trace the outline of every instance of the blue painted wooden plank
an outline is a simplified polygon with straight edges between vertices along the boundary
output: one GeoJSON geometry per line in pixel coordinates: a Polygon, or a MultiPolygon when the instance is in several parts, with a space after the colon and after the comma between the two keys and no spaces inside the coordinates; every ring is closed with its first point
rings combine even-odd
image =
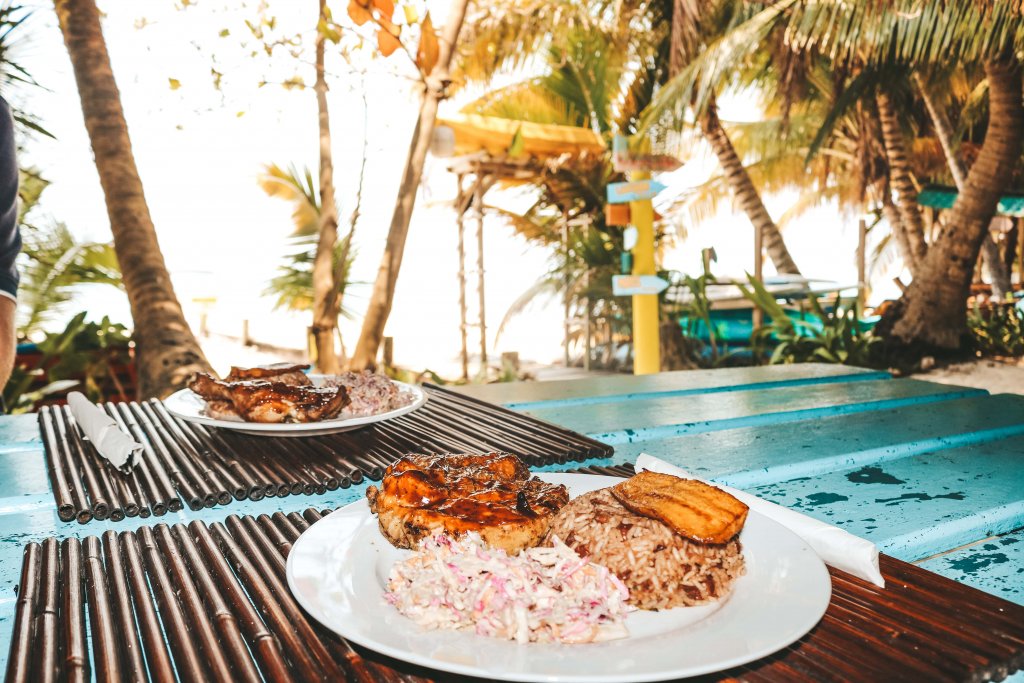
{"type": "Polygon", "coordinates": [[[49,495],[51,491],[45,466],[42,448],[38,446],[34,449],[0,453],[0,499],[11,497],[28,496],[44,493],[49,495]]]}
{"type": "Polygon", "coordinates": [[[842,365],[810,363],[801,364],[668,372],[641,376],[614,374],[599,375],[581,379],[519,382],[461,386],[454,389],[466,395],[519,409],[534,408],[533,404],[550,402],[557,405],[598,403],[610,398],[632,397],[647,394],[681,395],[766,387],[852,381],[890,378],[889,373],[842,365]]]}
{"type": "Polygon", "coordinates": [[[905,458],[880,465],[850,468],[815,477],[808,477],[751,488],[752,493],[836,525],[875,542],[881,550],[906,561],[914,561],[995,535],[1007,533],[1024,526],[1024,440],[1013,438],[905,458]]]}
{"type": "Polygon", "coordinates": [[[639,454],[645,452],[705,477],[740,489],[807,476],[814,476],[854,466],[873,465],[919,454],[1024,435],[1024,396],[1014,395],[989,396],[984,395],[894,409],[838,415],[802,421],[708,432],[620,445],[609,463],[634,462],[639,454]]]}
{"type": "Polygon", "coordinates": [[[991,538],[950,553],[928,559],[920,563],[921,567],[1019,604],[1024,604],[1024,529],[996,538],[991,538]]]}
{"type": "Polygon", "coordinates": [[[872,380],[834,384],[774,388],[680,397],[637,398],[631,401],[524,411],[541,419],[568,427],[613,445],[660,439],[678,435],[802,420],[833,415],[888,409],[985,394],[982,390],[905,379],[901,380],[872,380]]]}
{"type": "Polygon", "coordinates": [[[4,416],[0,417],[0,454],[13,451],[27,450],[36,447],[41,447],[42,443],[38,423],[38,416],[34,414],[21,414],[23,415],[4,416]]]}

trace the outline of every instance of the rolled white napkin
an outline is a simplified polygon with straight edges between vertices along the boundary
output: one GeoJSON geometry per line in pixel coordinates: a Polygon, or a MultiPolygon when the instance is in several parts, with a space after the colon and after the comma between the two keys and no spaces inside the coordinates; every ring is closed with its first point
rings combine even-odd
{"type": "MultiPolygon", "coordinates": [[[[883,588],[885,583],[879,568],[879,552],[876,545],[867,540],[808,516],[736,489],[711,482],[706,482],[731,494],[757,512],[781,524],[798,535],[829,565],[871,582],[883,588]]],[[[637,459],[635,466],[636,471],[646,470],[692,479],[700,479],[680,468],[643,452],[637,459]]]]}
{"type": "Polygon", "coordinates": [[[144,447],[122,431],[110,416],[79,392],[70,392],[67,398],[69,408],[80,429],[101,456],[110,461],[115,467],[124,472],[130,471],[137,462],[139,454],[144,447]]]}

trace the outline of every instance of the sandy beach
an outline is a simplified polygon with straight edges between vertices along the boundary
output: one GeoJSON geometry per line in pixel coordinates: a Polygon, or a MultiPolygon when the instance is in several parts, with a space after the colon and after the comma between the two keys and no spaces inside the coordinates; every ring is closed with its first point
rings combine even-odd
{"type": "Polygon", "coordinates": [[[1009,360],[1004,362],[990,359],[978,359],[978,360],[950,365],[934,369],[929,372],[914,375],[915,378],[935,382],[986,389],[992,394],[1007,393],[1024,394],[1024,362],[1009,360]]]}

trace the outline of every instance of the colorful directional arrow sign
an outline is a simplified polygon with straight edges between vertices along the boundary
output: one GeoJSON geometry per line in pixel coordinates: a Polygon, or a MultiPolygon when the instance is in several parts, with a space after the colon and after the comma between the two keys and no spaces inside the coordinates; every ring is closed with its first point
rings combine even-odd
{"type": "Polygon", "coordinates": [[[617,275],[612,277],[613,295],[618,296],[647,295],[655,295],[665,290],[670,285],[666,280],[654,275],[617,275]]]}
{"type": "Polygon", "coordinates": [[[651,199],[667,187],[654,180],[644,180],[642,181],[611,183],[607,185],[607,201],[614,204],[651,199]]]}

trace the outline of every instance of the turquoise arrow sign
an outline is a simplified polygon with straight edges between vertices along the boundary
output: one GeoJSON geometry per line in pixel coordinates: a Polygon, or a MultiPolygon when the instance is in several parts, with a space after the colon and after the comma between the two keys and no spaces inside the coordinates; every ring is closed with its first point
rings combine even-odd
{"type": "Polygon", "coordinates": [[[612,277],[613,295],[618,296],[643,295],[655,295],[665,290],[670,285],[666,280],[654,275],[617,275],[612,277]]]}
{"type": "Polygon", "coordinates": [[[643,180],[630,182],[610,183],[607,187],[607,202],[612,203],[624,203],[652,198],[667,187],[654,180],[643,180]]]}

